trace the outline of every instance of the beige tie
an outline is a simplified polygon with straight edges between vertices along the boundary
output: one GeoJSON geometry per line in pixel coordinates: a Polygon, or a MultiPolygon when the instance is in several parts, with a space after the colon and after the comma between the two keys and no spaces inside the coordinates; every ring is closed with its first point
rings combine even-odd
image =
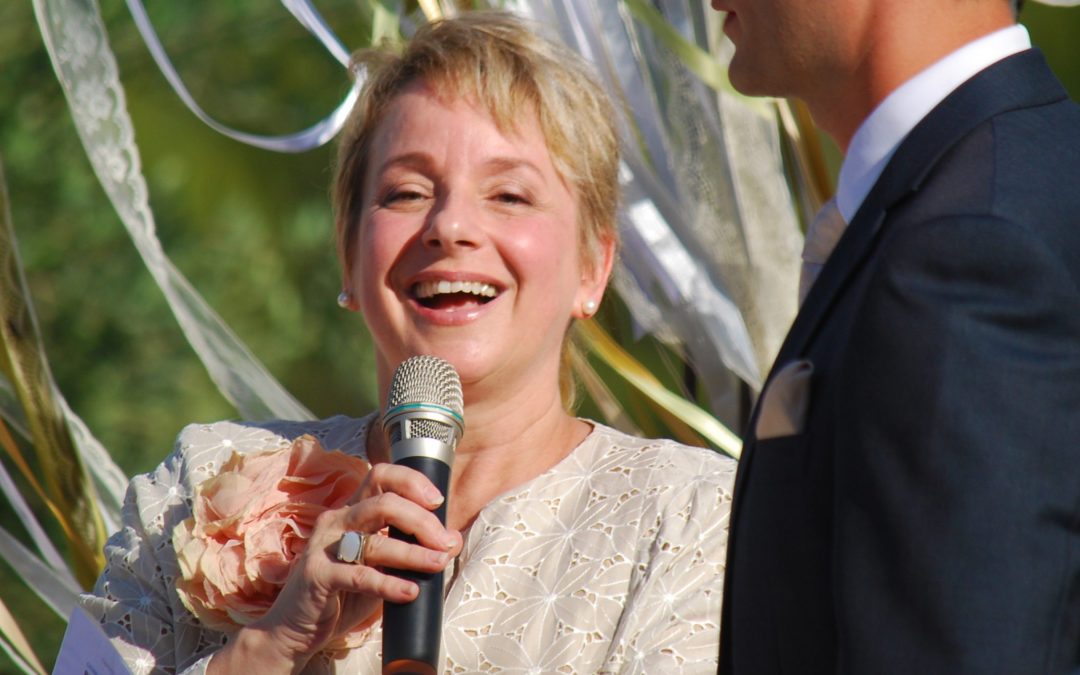
{"type": "Polygon", "coordinates": [[[823,205],[808,227],[803,248],[799,290],[799,301],[801,305],[829,256],[837,244],[847,225],[836,204],[834,197],[823,205]]]}

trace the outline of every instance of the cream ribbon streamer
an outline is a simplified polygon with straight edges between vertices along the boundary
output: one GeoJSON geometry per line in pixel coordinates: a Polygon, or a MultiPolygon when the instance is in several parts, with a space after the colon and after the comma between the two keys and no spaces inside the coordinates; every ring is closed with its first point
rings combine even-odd
{"type": "Polygon", "coordinates": [[[704,380],[711,384],[720,380],[714,377],[716,369],[726,367],[756,388],[760,379],[751,340],[742,317],[723,284],[702,261],[692,239],[687,237],[690,200],[679,189],[680,182],[666,151],[677,152],[667,130],[668,122],[656,105],[654,83],[642,77],[653,66],[636,35],[627,32],[629,18],[622,3],[594,3],[569,0],[553,0],[549,5],[513,2],[515,10],[543,24],[557,26],[564,42],[594,64],[613,99],[625,102],[617,111],[632,111],[633,117],[622,116],[623,138],[644,138],[644,149],[633,143],[624,144],[624,161],[620,175],[626,206],[620,226],[624,240],[615,284],[637,322],[649,332],[665,340],[685,345],[704,380]]]}
{"type": "Polygon", "coordinates": [[[716,14],[693,0],[659,0],[646,6],[639,2],[595,3],[584,0],[513,1],[513,9],[557,30],[560,38],[594,64],[605,87],[616,101],[625,133],[623,187],[627,205],[621,225],[624,244],[615,285],[638,323],[651,334],[682,345],[708,390],[715,410],[732,397],[730,372],[757,389],[794,315],[801,237],[782,167],[775,116],[761,114],[761,107],[729,93],[720,78],[692,56],[704,53],[716,14]],[[665,21],[670,29],[657,33],[655,23],[665,21]]]}
{"type": "MultiPolygon", "coordinates": [[[[299,153],[321,146],[333,138],[344,124],[358,97],[364,78],[358,74],[351,89],[340,105],[326,118],[305,130],[293,134],[280,136],[263,136],[236,130],[217,121],[204,111],[190,94],[165,51],[152,25],[141,0],[126,0],[136,26],[157,65],[176,93],[192,113],[215,131],[240,142],[267,150],[285,153],[299,153]]],[[[307,0],[282,0],[282,3],[301,24],[326,47],[329,52],[346,68],[350,67],[349,54],[327,25],[321,16],[307,0]]]]}
{"type": "Polygon", "coordinates": [[[242,343],[169,260],[162,249],[148,199],[148,192],[114,55],[110,49],[96,0],[34,0],[34,10],[48,51],[70,107],[77,131],[95,172],[144,261],[165,296],[184,333],[221,392],[246,419],[310,419],[313,415],[284,389],[242,343]]]}

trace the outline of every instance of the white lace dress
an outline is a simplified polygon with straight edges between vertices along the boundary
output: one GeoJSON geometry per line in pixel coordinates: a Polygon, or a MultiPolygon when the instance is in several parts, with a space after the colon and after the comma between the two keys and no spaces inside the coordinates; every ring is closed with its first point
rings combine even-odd
{"type": "MultiPolygon", "coordinates": [[[[569,456],[540,476],[495,499],[483,509],[466,534],[463,551],[448,572],[443,649],[444,673],[715,673],[727,532],[735,463],[713,452],[668,441],[639,439],[593,422],[594,430],[569,456]]],[[[210,656],[228,640],[226,634],[203,627],[181,602],[173,586],[179,572],[171,540],[172,527],[189,516],[194,487],[213,474],[234,450],[249,452],[288,446],[295,437],[312,433],[328,448],[363,457],[369,419],[337,417],[316,422],[243,424],[230,422],[188,426],[181,432],[174,452],[153,472],[134,478],[127,494],[122,529],[105,545],[106,567],[92,594],[81,596],[80,605],[99,620],[134,672],[203,673],[210,656]]],[[[380,673],[381,632],[376,625],[363,645],[347,653],[322,654],[311,661],[305,673],[380,673]]]]}

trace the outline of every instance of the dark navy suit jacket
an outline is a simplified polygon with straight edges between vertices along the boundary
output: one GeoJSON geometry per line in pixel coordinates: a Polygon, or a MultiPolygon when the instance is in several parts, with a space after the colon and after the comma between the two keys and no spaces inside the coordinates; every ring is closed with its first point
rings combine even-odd
{"type": "Polygon", "coordinates": [[[838,244],[797,317],[773,369],[803,358],[813,365],[805,423],[795,434],[764,440],[748,437],[736,483],[725,591],[720,671],[724,673],[939,673],[1020,674],[1080,672],[1080,107],[1070,101],[1036,49],[994,63],[952,93],[905,138],[838,244]]]}

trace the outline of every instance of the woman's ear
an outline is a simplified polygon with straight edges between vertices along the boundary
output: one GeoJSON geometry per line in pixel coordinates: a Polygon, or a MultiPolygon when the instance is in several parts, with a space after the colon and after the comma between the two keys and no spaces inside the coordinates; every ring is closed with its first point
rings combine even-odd
{"type": "Polygon", "coordinates": [[[579,319],[589,318],[595,314],[601,301],[612,271],[615,255],[615,239],[610,237],[602,237],[596,243],[591,260],[586,261],[590,264],[583,265],[581,284],[572,315],[579,319]]]}
{"type": "Polygon", "coordinates": [[[349,270],[344,269],[342,273],[341,284],[342,289],[337,298],[337,303],[340,308],[355,312],[359,310],[359,306],[352,287],[349,270]]]}

